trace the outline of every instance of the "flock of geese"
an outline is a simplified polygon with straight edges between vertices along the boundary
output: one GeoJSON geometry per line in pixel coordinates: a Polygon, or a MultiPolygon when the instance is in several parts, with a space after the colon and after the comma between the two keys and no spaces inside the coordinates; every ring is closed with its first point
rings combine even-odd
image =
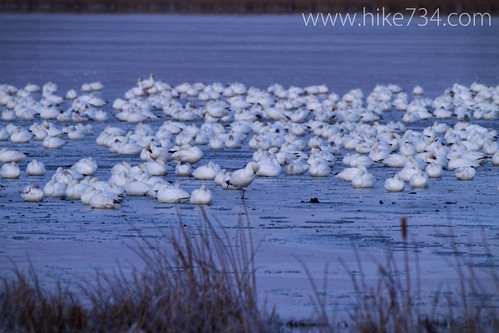
{"type": "Polygon", "coordinates": [[[83,158],[68,168],[58,168],[43,187],[32,185],[21,190],[22,200],[34,202],[53,197],[63,197],[81,202],[94,208],[110,209],[116,207],[127,196],[149,196],[163,203],[190,203],[196,205],[208,205],[212,203],[213,192],[204,184],[189,194],[178,185],[183,176],[208,181],[223,189],[242,190],[242,200],[247,188],[256,177],[277,177],[281,175],[308,175],[312,177],[329,177],[339,163],[345,167],[333,175],[357,188],[372,188],[378,180],[369,170],[373,166],[386,168],[393,176],[384,180],[385,191],[400,192],[407,188],[425,188],[431,184],[431,179],[442,177],[444,172],[452,172],[457,180],[472,180],[483,164],[488,163],[499,167],[499,154],[496,130],[477,124],[476,120],[489,120],[496,128],[499,111],[499,86],[489,87],[475,82],[469,87],[455,84],[436,99],[426,98],[420,85],[415,87],[410,95],[396,85],[377,85],[367,97],[360,89],[354,89],[341,96],[328,90],[325,85],[286,88],[276,83],[266,89],[248,88],[242,83],[220,84],[188,83],[172,86],[157,80],[152,75],[147,79],[139,79],[136,85],[112,103],[112,108],[100,97],[103,86],[100,82],[84,83],[80,94],[70,89],[64,97],[57,95],[58,86],[50,82],[40,86],[31,83],[20,89],[9,85],[0,85],[0,108],[1,112],[0,141],[12,141],[20,150],[0,149],[1,178],[16,179],[22,174],[19,164],[26,160],[25,173],[31,177],[46,176],[44,161],[31,158],[21,151],[24,144],[39,142],[46,149],[59,149],[71,141],[95,135],[91,122],[109,123],[95,139],[97,145],[108,149],[109,153],[140,157],[141,163],[133,166],[124,160],[111,168],[109,178],[105,181],[94,176],[98,168],[97,161],[91,156],[83,158]],[[251,161],[244,161],[241,169],[229,170],[210,160],[203,159],[206,152],[248,148],[254,151],[251,161]],[[168,164],[175,166],[175,182],[166,180],[168,164]],[[120,121],[135,124],[133,130],[125,131],[114,118],[120,121]],[[394,115],[400,115],[399,120],[384,121],[394,115]],[[158,128],[153,125],[156,121],[164,121],[158,128]]]}

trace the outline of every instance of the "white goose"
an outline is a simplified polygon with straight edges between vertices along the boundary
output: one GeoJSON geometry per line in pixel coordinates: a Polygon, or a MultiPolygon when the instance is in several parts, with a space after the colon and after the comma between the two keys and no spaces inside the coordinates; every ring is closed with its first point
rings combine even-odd
{"type": "Polygon", "coordinates": [[[30,132],[25,128],[19,127],[12,133],[10,137],[10,141],[13,143],[27,143],[33,138],[33,134],[30,132]]]}
{"type": "Polygon", "coordinates": [[[220,166],[211,161],[207,164],[199,167],[192,172],[192,176],[196,179],[201,180],[214,180],[215,177],[220,170],[220,166]]]}
{"type": "Polygon", "coordinates": [[[492,164],[495,166],[499,166],[499,152],[497,152],[493,155],[492,160],[492,164]]]}
{"type": "Polygon", "coordinates": [[[428,185],[428,178],[426,174],[422,171],[420,169],[420,171],[412,176],[410,180],[410,186],[414,188],[426,188],[428,185]]]}
{"type": "Polygon", "coordinates": [[[426,173],[429,178],[439,178],[441,177],[443,172],[442,167],[442,166],[432,161],[433,162],[430,162],[425,169],[425,171],[426,173]]]}
{"type": "Polygon", "coordinates": [[[180,177],[187,177],[191,175],[192,169],[190,163],[181,161],[181,162],[176,165],[175,170],[175,174],[180,177]]]}
{"type": "Polygon", "coordinates": [[[163,176],[167,175],[167,165],[166,160],[162,158],[159,158],[155,160],[151,160],[143,164],[146,168],[148,173],[152,176],[163,176]]]}
{"type": "Polygon", "coordinates": [[[198,189],[194,190],[191,194],[190,201],[191,204],[198,205],[210,205],[212,201],[212,195],[211,190],[207,189],[205,185],[203,185],[198,189]]]}
{"type": "Polygon", "coordinates": [[[45,185],[43,190],[45,194],[46,197],[64,197],[67,186],[66,184],[56,181],[58,180],[52,179],[45,185]]]}
{"type": "Polygon", "coordinates": [[[241,199],[246,199],[244,196],[246,190],[248,186],[252,183],[255,178],[255,174],[258,172],[259,168],[258,164],[254,162],[249,162],[245,168],[236,170],[229,175],[226,180],[224,180],[228,188],[242,189],[243,190],[241,199]]]}
{"type": "Polygon", "coordinates": [[[25,154],[17,151],[10,150],[6,148],[4,148],[0,150],[0,163],[2,163],[19,162],[29,157],[25,154]]]}
{"type": "Polygon", "coordinates": [[[27,171],[28,176],[44,176],[46,172],[46,169],[44,164],[42,163],[44,162],[40,162],[35,159],[28,163],[28,164],[26,168],[26,173],[27,171]]]}
{"type": "Polygon", "coordinates": [[[77,180],[72,180],[68,185],[65,191],[65,195],[67,199],[72,200],[81,200],[81,197],[84,192],[91,186],[87,184],[83,183],[81,183],[77,180]]]}
{"type": "Polygon", "coordinates": [[[43,147],[47,149],[58,149],[62,147],[62,146],[66,144],[66,141],[58,137],[47,136],[43,141],[43,147]]]}
{"type": "Polygon", "coordinates": [[[462,166],[464,167],[459,167],[454,170],[454,173],[457,179],[462,180],[472,180],[474,177],[476,173],[476,169],[470,166],[462,166]]]}
{"type": "Polygon", "coordinates": [[[354,188],[371,188],[373,187],[376,180],[375,176],[366,171],[362,170],[361,172],[352,179],[352,184],[354,188]]]}
{"type": "Polygon", "coordinates": [[[35,186],[28,186],[24,188],[21,192],[21,196],[24,201],[31,202],[37,202],[42,201],[44,197],[44,193],[42,189],[40,189],[38,185],[33,185],[35,186]]]}
{"type": "Polygon", "coordinates": [[[72,166],[71,169],[76,171],[85,176],[93,176],[97,170],[98,166],[96,162],[93,157],[89,157],[81,159],[72,166]]]}
{"type": "Polygon", "coordinates": [[[224,179],[227,173],[227,170],[225,169],[221,169],[217,174],[214,179],[214,183],[218,186],[222,186],[223,182],[224,184],[224,179]]]}
{"type": "Polygon", "coordinates": [[[113,209],[117,206],[119,205],[119,201],[110,196],[105,194],[101,191],[97,189],[91,197],[89,201],[90,206],[95,209],[113,209]]]}
{"type": "Polygon", "coordinates": [[[308,169],[309,174],[313,177],[326,177],[330,175],[331,170],[328,164],[319,160],[315,160],[309,167],[309,171],[308,169]]]}
{"type": "Polygon", "coordinates": [[[367,169],[364,167],[359,168],[355,167],[353,168],[346,168],[337,174],[335,176],[341,180],[350,182],[363,171],[365,172],[367,169]]]}
{"type": "Polygon", "coordinates": [[[385,190],[389,191],[390,192],[400,192],[404,190],[405,186],[405,184],[403,180],[397,175],[394,176],[394,177],[386,179],[385,182],[384,186],[385,190]]]}
{"type": "Polygon", "coordinates": [[[281,166],[277,163],[277,160],[264,160],[259,162],[258,161],[259,169],[257,175],[261,177],[276,177],[280,174],[281,170],[281,166]]]}
{"type": "Polygon", "coordinates": [[[15,179],[19,177],[20,175],[20,169],[17,165],[16,162],[13,161],[9,163],[11,164],[4,164],[0,169],[0,174],[2,178],[7,179],[15,179]]]}
{"type": "Polygon", "coordinates": [[[175,184],[174,187],[168,186],[170,185],[165,185],[158,191],[157,196],[157,200],[161,203],[183,203],[189,200],[191,196],[187,192],[180,188],[179,184],[175,184]]]}
{"type": "Polygon", "coordinates": [[[191,164],[193,164],[199,161],[203,157],[203,153],[198,147],[194,147],[189,145],[184,145],[179,148],[179,150],[172,154],[171,158],[178,161],[187,162],[191,164]]]}

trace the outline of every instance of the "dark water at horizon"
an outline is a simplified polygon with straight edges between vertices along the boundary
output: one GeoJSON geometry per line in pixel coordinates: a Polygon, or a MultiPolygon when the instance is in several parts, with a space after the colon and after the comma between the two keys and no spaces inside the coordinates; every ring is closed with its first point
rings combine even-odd
{"type": "Polygon", "coordinates": [[[84,82],[101,80],[109,93],[121,95],[124,89],[133,85],[138,78],[154,73],[158,79],[173,84],[185,82],[241,82],[263,88],[277,82],[285,86],[301,86],[324,83],[332,90],[341,94],[351,89],[361,88],[367,93],[377,84],[396,83],[408,90],[417,84],[421,85],[432,98],[454,83],[468,85],[475,81],[490,85],[499,84],[499,20],[494,16],[491,27],[419,27],[414,24],[408,27],[305,27],[301,15],[226,16],[166,15],[80,15],[60,14],[54,15],[32,14],[28,15],[0,15],[0,82],[23,86],[28,82],[43,83],[53,81],[65,89],[77,88],[84,82]]]}

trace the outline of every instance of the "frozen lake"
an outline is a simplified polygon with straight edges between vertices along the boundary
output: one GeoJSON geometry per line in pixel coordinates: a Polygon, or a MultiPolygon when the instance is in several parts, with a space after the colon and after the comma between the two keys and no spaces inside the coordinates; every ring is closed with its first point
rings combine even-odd
{"type": "MultiPolygon", "coordinates": [[[[109,102],[103,109],[112,115],[112,102],[136,84],[138,78],[154,73],[157,79],[175,86],[183,82],[239,82],[262,89],[274,83],[303,87],[313,84],[326,84],[330,91],[341,95],[360,87],[366,97],[377,84],[399,84],[409,95],[415,85],[421,85],[428,97],[435,98],[456,83],[468,86],[476,81],[491,87],[499,84],[499,21],[495,17],[491,27],[363,27],[310,28],[304,26],[301,15],[286,16],[36,15],[0,15],[0,83],[23,87],[29,82],[41,85],[51,80],[59,86],[58,94],[64,96],[68,89],[79,90],[83,82],[102,81],[104,89],[99,95],[109,102]]],[[[310,284],[297,256],[306,262],[314,277],[321,279],[326,260],[330,263],[329,301],[331,306],[349,310],[355,301],[349,278],[336,258],[342,258],[355,269],[352,245],[382,258],[386,249],[400,253],[404,246],[400,236],[400,217],[406,215],[414,248],[418,249],[425,295],[429,295],[442,283],[452,285],[456,280],[456,273],[448,264],[456,250],[451,245],[451,238],[466,263],[472,259],[481,275],[481,266],[490,267],[490,259],[497,266],[499,251],[499,170],[488,159],[478,170],[473,181],[459,181],[447,170],[441,179],[431,180],[428,188],[419,190],[408,187],[401,193],[386,192],[382,183],[399,170],[376,164],[369,170],[378,178],[373,189],[357,189],[335,177],[313,178],[308,175],[290,176],[281,173],[277,178],[257,178],[247,191],[249,199],[243,202],[238,191],[224,191],[211,182],[175,177],[173,162],[168,162],[167,180],[176,181],[189,192],[204,184],[213,191],[213,203],[205,211],[228,229],[236,227],[238,216],[248,209],[255,239],[264,241],[257,256],[259,296],[274,305],[284,318],[304,319],[312,312],[310,284]],[[483,245],[485,239],[493,258],[488,257],[483,245]],[[319,204],[307,203],[311,198],[318,198],[319,204]]],[[[12,276],[12,262],[25,270],[29,258],[47,285],[56,280],[77,281],[80,275],[93,272],[94,268],[109,270],[116,267],[116,260],[133,263],[139,261],[126,245],[138,237],[137,228],[145,237],[158,238],[161,230],[176,226],[179,214],[187,225],[199,224],[199,209],[189,204],[167,205],[147,197],[127,197],[120,208],[111,211],[93,210],[80,202],[48,198],[40,203],[24,203],[18,193],[24,186],[35,183],[45,184],[58,167],[68,167],[83,157],[94,156],[99,166],[96,177],[107,179],[114,164],[125,160],[134,165],[140,163],[139,155],[127,156],[110,153],[108,149],[94,144],[97,137],[108,124],[129,130],[136,127],[111,117],[107,123],[91,122],[95,132],[81,141],[70,141],[61,149],[45,150],[39,141],[21,145],[2,140],[0,146],[29,153],[30,159],[20,163],[21,177],[15,180],[0,179],[0,276],[12,276]],[[46,176],[35,180],[24,173],[27,162],[34,158],[43,161],[47,168],[46,176]]],[[[228,169],[242,168],[254,154],[245,141],[241,149],[216,151],[201,147],[205,155],[199,165],[211,160],[228,169]]],[[[473,123],[499,131],[499,120],[472,120],[473,123]]],[[[406,125],[416,131],[432,125],[435,119],[406,125]]],[[[402,113],[390,110],[381,122],[402,118],[402,113]]],[[[159,112],[160,120],[148,124],[156,131],[167,118],[159,112]]],[[[372,263],[366,259],[367,275],[374,279],[376,272],[372,263]]],[[[13,124],[28,128],[32,122],[17,120],[13,124]]],[[[333,174],[345,168],[338,157],[333,174]]],[[[442,121],[452,126],[458,121],[454,118],[442,121]]]]}

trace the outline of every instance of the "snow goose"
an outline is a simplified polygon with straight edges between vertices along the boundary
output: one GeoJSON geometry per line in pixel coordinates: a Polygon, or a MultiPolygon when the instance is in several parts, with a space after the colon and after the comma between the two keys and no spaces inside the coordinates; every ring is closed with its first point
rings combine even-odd
{"type": "Polygon", "coordinates": [[[72,140],[82,140],[85,138],[86,134],[82,129],[78,128],[75,126],[69,126],[67,129],[67,134],[69,139],[72,140]]]}
{"type": "Polygon", "coordinates": [[[72,180],[68,185],[65,191],[65,195],[67,199],[72,200],[81,200],[81,197],[84,192],[90,187],[90,185],[83,183],[81,183],[77,180],[72,180]]]}
{"type": "Polygon", "coordinates": [[[10,141],[13,143],[27,143],[33,138],[33,134],[26,129],[21,127],[19,127],[12,133],[10,137],[10,141]]]}
{"type": "Polygon", "coordinates": [[[458,180],[472,180],[474,177],[476,173],[476,169],[470,166],[461,166],[463,167],[459,167],[454,170],[454,174],[458,180]]]}
{"type": "Polygon", "coordinates": [[[426,188],[428,185],[428,177],[423,171],[419,170],[418,172],[411,177],[410,182],[410,186],[414,188],[426,188]]]}
{"type": "Polygon", "coordinates": [[[311,177],[326,177],[330,175],[331,170],[328,164],[324,160],[324,162],[317,159],[310,165],[308,171],[311,177]]]}
{"type": "Polygon", "coordinates": [[[112,197],[106,194],[105,194],[100,190],[96,190],[90,198],[89,203],[92,208],[97,209],[114,209],[118,204],[119,206],[119,201],[112,197]]]}
{"type": "Polygon", "coordinates": [[[68,185],[71,181],[76,180],[81,180],[83,177],[83,175],[76,171],[71,169],[64,169],[60,166],[52,176],[51,179],[53,179],[66,185],[68,185]]]}
{"type": "Polygon", "coordinates": [[[390,154],[387,158],[383,159],[383,164],[388,167],[395,167],[400,168],[404,167],[405,164],[407,160],[407,158],[399,154],[393,153],[395,154],[390,154]]]}
{"type": "Polygon", "coordinates": [[[420,171],[420,169],[417,165],[413,165],[409,163],[397,173],[398,177],[402,179],[402,180],[406,182],[410,182],[411,177],[416,174],[420,171]]]}
{"type": "Polygon", "coordinates": [[[157,200],[161,203],[183,203],[189,200],[191,196],[187,192],[180,188],[179,184],[175,184],[173,187],[168,185],[164,185],[157,193],[157,200]]]}
{"type": "Polygon", "coordinates": [[[210,190],[205,187],[207,186],[203,185],[198,189],[192,191],[190,198],[190,203],[196,205],[210,205],[212,201],[212,194],[210,190]]]}
{"type": "Polygon", "coordinates": [[[189,162],[187,163],[193,164],[197,162],[202,159],[203,155],[203,153],[198,147],[194,147],[189,145],[183,145],[177,151],[172,154],[171,158],[178,161],[189,162]]]}
{"type": "Polygon", "coordinates": [[[351,168],[346,168],[334,176],[344,181],[346,181],[350,182],[363,171],[364,171],[368,170],[364,167],[356,168],[358,167],[349,167],[351,168]]]}
{"type": "Polygon", "coordinates": [[[244,195],[247,188],[253,181],[257,172],[258,172],[259,168],[258,164],[254,162],[251,162],[246,165],[246,167],[241,169],[236,170],[231,173],[226,175],[225,183],[229,188],[232,187],[236,189],[242,189],[242,195],[241,199],[245,199],[244,195]]]}
{"type": "Polygon", "coordinates": [[[64,197],[67,186],[66,184],[58,181],[54,179],[52,179],[45,185],[43,190],[46,197],[64,197]]]}
{"type": "Polygon", "coordinates": [[[276,177],[280,174],[281,170],[281,166],[279,164],[276,159],[272,159],[268,160],[263,160],[258,162],[259,168],[257,175],[261,177],[276,177]]]}
{"type": "Polygon", "coordinates": [[[413,89],[412,93],[413,93],[414,96],[422,96],[424,93],[424,91],[422,87],[418,85],[416,85],[413,89]]]}
{"type": "Polygon", "coordinates": [[[180,177],[186,177],[190,176],[192,171],[192,167],[189,163],[181,161],[181,162],[178,163],[175,168],[175,174],[180,177]]]}
{"type": "Polygon", "coordinates": [[[7,141],[10,137],[9,133],[8,132],[4,127],[0,127],[0,141],[7,141]]]}
{"type": "Polygon", "coordinates": [[[146,168],[148,173],[152,176],[163,176],[167,175],[167,165],[166,161],[162,158],[159,158],[155,160],[151,160],[143,164],[146,168]]]}
{"type": "Polygon", "coordinates": [[[208,146],[210,149],[211,150],[221,150],[225,149],[225,145],[223,140],[222,140],[217,136],[215,136],[210,139],[209,138],[208,146]]]}
{"type": "Polygon", "coordinates": [[[90,200],[97,190],[92,186],[91,186],[87,188],[81,195],[80,201],[85,205],[90,205],[90,200]]]}
{"type": "Polygon", "coordinates": [[[40,189],[38,185],[33,185],[35,186],[26,186],[21,192],[21,196],[24,201],[31,202],[37,202],[42,201],[44,197],[44,193],[42,189],[40,189]]]}
{"type": "Polygon", "coordinates": [[[492,164],[495,166],[499,166],[499,152],[497,152],[493,155],[492,160],[492,164]]]}
{"type": "Polygon", "coordinates": [[[426,166],[425,171],[429,178],[439,178],[441,177],[443,172],[442,167],[442,166],[433,161],[426,166]]]}
{"type": "Polygon", "coordinates": [[[6,148],[4,148],[0,150],[0,163],[3,163],[18,162],[22,161],[28,157],[26,154],[16,151],[10,150],[6,148]]]}
{"type": "Polygon", "coordinates": [[[214,179],[214,183],[218,186],[222,186],[224,182],[224,179],[227,173],[227,170],[225,169],[221,169],[217,174],[214,179]]]}
{"type": "Polygon", "coordinates": [[[40,162],[35,159],[28,163],[28,164],[26,168],[27,175],[30,176],[44,176],[46,172],[46,169],[44,164],[42,163],[44,162],[40,162]]]}
{"type": "Polygon", "coordinates": [[[93,176],[97,170],[98,166],[96,162],[93,157],[89,157],[81,159],[72,166],[71,169],[76,171],[85,176],[93,176]]]}
{"type": "Polygon", "coordinates": [[[124,161],[121,162],[116,164],[111,168],[111,173],[114,174],[112,175],[121,173],[123,171],[128,172],[128,171],[131,167],[131,166],[128,162],[124,161]]]}
{"type": "Polygon", "coordinates": [[[145,182],[133,179],[132,180],[128,182],[125,186],[125,191],[127,195],[134,196],[147,196],[150,191],[152,187],[153,186],[145,182]]]}
{"type": "Polygon", "coordinates": [[[303,174],[309,170],[309,165],[306,160],[302,159],[303,158],[299,158],[297,159],[289,161],[287,160],[284,161],[285,173],[288,175],[299,175],[303,174]]]}
{"type": "Polygon", "coordinates": [[[54,137],[48,136],[43,140],[43,147],[46,149],[58,149],[62,147],[62,146],[66,144],[66,141],[58,137],[54,137]]]}
{"type": "Polygon", "coordinates": [[[13,161],[8,164],[4,164],[0,169],[0,174],[2,178],[7,179],[15,179],[19,177],[20,175],[20,168],[17,166],[16,162],[13,161]]]}
{"type": "Polygon", "coordinates": [[[493,155],[498,151],[497,144],[494,142],[490,141],[486,141],[483,146],[483,153],[486,155],[493,155]]]}
{"type": "Polygon", "coordinates": [[[368,171],[361,170],[361,172],[355,176],[352,180],[352,184],[354,188],[371,188],[373,187],[376,180],[375,176],[367,172],[368,171]]]}
{"type": "Polygon", "coordinates": [[[385,190],[389,191],[390,192],[400,192],[404,190],[405,186],[405,184],[403,180],[397,175],[394,176],[394,177],[386,179],[384,185],[385,190]]]}
{"type": "Polygon", "coordinates": [[[192,172],[192,176],[196,179],[201,180],[213,180],[218,172],[220,171],[220,166],[210,161],[208,164],[201,166],[197,168],[192,172]]]}
{"type": "Polygon", "coordinates": [[[452,157],[449,161],[447,167],[450,171],[452,171],[459,167],[472,167],[477,168],[481,165],[474,159],[472,159],[462,156],[464,154],[460,153],[459,154],[452,156],[452,157]]]}

